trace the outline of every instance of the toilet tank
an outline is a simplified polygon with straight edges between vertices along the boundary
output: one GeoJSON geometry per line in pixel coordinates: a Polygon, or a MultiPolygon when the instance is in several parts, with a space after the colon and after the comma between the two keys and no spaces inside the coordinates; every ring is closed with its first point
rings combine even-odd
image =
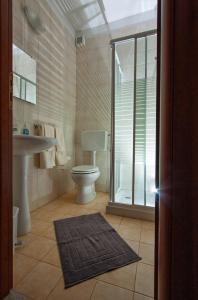
{"type": "Polygon", "coordinates": [[[108,133],[107,131],[99,130],[89,130],[85,131],[82,131],[81,136],[81,142],[82,150],[85,151],[105,151],[107,150],[108,138],[108,133]]]}

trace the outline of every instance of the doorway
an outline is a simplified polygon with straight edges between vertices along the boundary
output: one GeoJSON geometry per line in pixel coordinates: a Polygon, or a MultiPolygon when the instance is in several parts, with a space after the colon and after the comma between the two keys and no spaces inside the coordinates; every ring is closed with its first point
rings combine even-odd
{"type": "MultiPolygon", "coordinates": [[[[197,172],[192,172],[192,165],[197,167],[197,109],[197,57],[198,46],[197,39],[197,1],[168,1],[162,1],[163,13],[162,28],[158,26],[158,32],[162,34],[163,46],[162,61],[163,79],[166,84],[161,88],[163,104],[165,108],[162,121],[163,129],[161,136],[165,147],[161,167],[162,176],[161,183],[163,190],[160,207],[160,235],[164,238],[160,241],[164,246],[159,254],[164,259],[160,261],[159,291],[160,299],[197,299],[197,264],[192,262],[196,260],[197,234],[192,235],[193,229],[195,230],[197,222],[197,172]],[[185,183],[173,191],[172,189],[179,176],[185,173],[185,183]],[[176,130],[178,135],[172,148],[172,134],[176,135],[176,130]],[[179,129],[178,124],[182,125],[185,130],[185,134],[179,129]],[[173,164],[173,151],[175,160],[177,157],[177,165],[173,164]],[[172,112],[173,102],[175,103],[174,117],[172,112]],[[169,283],[174,283],[175,290],[169,283]],[[174,191],[174,202],[171,197],[174,191]],[[178,71],[173,75],[173,69],[178,71]],[[177,219],[183,222],[173,222],[177,219]],[[173,101],[173,94],[177,102],[173,101]],[[174,50],[179,55],[175,56],[174,50]],[[180,263],[185,261],[185,265],[180,263]],[[173,177],[173,168],[175,172],[173,177]],[[188,85],[186,79],[188,77],[188,85]]],[[[12,4],[10,0],[0,0],[0,16],[1,20],[0,33],[1,48],[0,53],[1,84],[0,95],[1,100],[0,115],[1,125],[0,129],[1,135],[1,167],[0,228],[1,241],[0,248],[0,299],[4,297],[12,286],[12,213],[11,188],[11,160],[12,154],[11,147],[12,143],[10,101],[10,78],[12,55],[11,51],[12,47],[11,12],[12,4]]],[[[161,24],[160,4],[158,10],[161,24]]]]}

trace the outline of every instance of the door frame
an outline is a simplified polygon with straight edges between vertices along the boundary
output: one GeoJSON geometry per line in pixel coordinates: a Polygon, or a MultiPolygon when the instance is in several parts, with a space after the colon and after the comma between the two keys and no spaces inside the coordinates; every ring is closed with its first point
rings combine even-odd
{"type": "Polygon", "coordinates": [[[185,1],[187,0],[161,0],[160,16],[161,39],[160,43],[161,47],[160,72],[160,145],[159,160],[160,164],[159,173],[159,184],[160,188],[158,228],[158,262],[157,266],[158,282],[158,289],[156,299],[165,300],[193,300],[198,299],[198,236],[197,232],[198,224],[198,173],[197,169],[198,165],[198,129],[197,125],[198,113],[198,78],[197,74],[198,66],[198,4],[197,0],[185,1]]]}
{"type": "Polygon", "coordinates": [[[13,259],[12,216],[12,0],[1,0],[0,3],[0,299],[3,299],[9,292],[12,287],[13,269],[13,259]]]}
{"type": "MultiPolygon", "coordinates": [[[[197,256],[198,250],[198,237],[197,233],[198,223],[198,174],[197,170],[198,162],[198,132],[197,127],[198,105],[198,86],[197,81],[198,59],[198,5],[197,0],[158,0],[158,37],[160,41],[160,60],[158,57],[158,73],[160,70],[160,80],[158,75],[158,102],[160,98],[160,113],[159,188],[159,208],[156,212],[157,225],[156,230],[157,241],[155,275],[155,300],[193,300],[198,299],[198,260],[197,256]]],[[[12,78],[12,0],[0,0],[0,299],[4,298],[12,287],[13,269],[12,214],[12,78]]]]}

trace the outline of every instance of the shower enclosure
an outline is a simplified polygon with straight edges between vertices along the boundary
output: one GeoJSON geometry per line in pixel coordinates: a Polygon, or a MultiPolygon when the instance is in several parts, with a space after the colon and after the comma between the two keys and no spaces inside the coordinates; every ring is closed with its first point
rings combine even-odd
{"type": "Polygon", "coordinates": [[[111,189],[111,200],[110,205],[119,205],[126,208],[147,209],[152,211],[155,204],[155,176],[156,132],[156,66],[157,44],[157,36],[155,31],[152,31],[135,35],[128,38],[112,40],[112,130],[111,189]]]}

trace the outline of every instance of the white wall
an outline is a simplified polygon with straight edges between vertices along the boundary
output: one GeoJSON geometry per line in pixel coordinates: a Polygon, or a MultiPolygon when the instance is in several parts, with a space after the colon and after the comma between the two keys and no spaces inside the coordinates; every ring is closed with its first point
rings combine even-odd
{"type": "Polygon", "coordinates": [[[74,143],[76,119],[76,58],[75,35],[71,27],[61,19],[57,11],[49,5],[50,1],[46,0],[38,1],[40,0],[13,0],[13,41],[17,46],[25,51],[37,61],[37,86],[38,84],[37,104],[33,105],[14,98],[13,117],[13,125],[18,127],[21,131],[25,121],[31,133],[34,133],[34,123],[45,122],[63,127],[65,136],[67,155],[71,156],[71,160],[67,166],[67,170],[60,170],[54,169],[48,170],[38,169],[38,156],[31,157],[30,161],[29,180],[28,184],[31,209],[35,209],[45,203],[54,199],[60,195],[71,191],[74,186],[69,172],[71,167],[75,161],[75,143],[74,143]],[[46,30],[45,32],[39,35],[32,31],[21,9],[21,5],[25,3],[34,9],[41,17],[46,30]]]}

